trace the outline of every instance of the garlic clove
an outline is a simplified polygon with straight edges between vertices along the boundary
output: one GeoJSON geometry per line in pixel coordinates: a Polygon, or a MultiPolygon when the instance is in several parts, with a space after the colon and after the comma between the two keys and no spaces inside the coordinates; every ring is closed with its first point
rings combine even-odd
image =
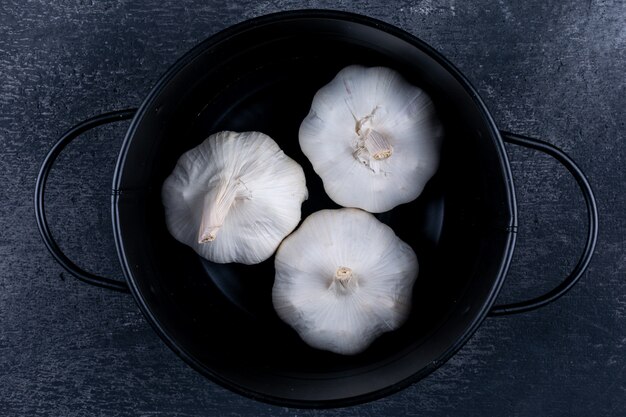
{"type": "Polygon", "coordinates": [[[342,69],[333,80],[316,93],[309,113],[300,126],[299,139],[301,147],[317,174],[322,178],[326,192],[335,202],[343,206],[360,208],[374,213],[387,211],[398,205],[415,199],[438,168],[441,139],[441,128],[435,114],[433,103],[423,91],[405,81],[399,73],[388,68],[380,67],[368,68],[354,65],[342,69]]]}
{"type": "Polygon", "coordinates": [[[301,204],[308,197],[304,174],[299,164],[287,156],[269,136],[259,132],[227,132],[214,133],[199,145],[182,155],[173,171],[163,184],[162,199],[165,209],[166,224],[171,234],[178,240],[194,249],[198,254],[211,261],[219,263],[237,262],[245,264],[255,264],[267,259],[274,253],[280,243],[299,223],[301,216],[301,204]]]}
{"type": "Polygon", "coordinates": [[[406,320],[410,311],[412,288],[418,273],[418,260],[411,247],[397,237],[391,228],[379,221],[372,215],[359,209],[345,208],[336,210],[324,210],[314,213],[305,219],[299,228],[284,240],[276,253],[275,262],[276,273],[272,296],[274,308],[281,319],[294,328],[305,342],[313,347],[346,355],[359,353],[365,349],[382,333],[396,329],[406,320]]]}

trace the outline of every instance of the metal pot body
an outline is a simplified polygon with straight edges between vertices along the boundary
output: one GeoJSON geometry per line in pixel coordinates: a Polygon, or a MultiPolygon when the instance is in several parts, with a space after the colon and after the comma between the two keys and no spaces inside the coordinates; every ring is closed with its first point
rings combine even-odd
{"type": "Polygon", "coordinates": [[[514,246],[516,221],[514,189],[502,138],[483,102],[467,81],[446,59],[415,37],[382,22],[352,14],[324,11],[304,11],[275,14],[247,21],[211,37],[180,59],[158,82],[133,119],[120,154],[114,178],[113,217],[118,252],[132,293],[146,317],[166,343],[194,368],[218,383],[245,395],[281,405],[332,407],[367,401],[389,394],[427,375],[457,351],[482,322],[491,307],[505,277],[514,246]],[[298,146],[298,126],[307,114],[315,92],[332,79],[341,68],[351,64],[392,67],[429,94],[446,131],[440,168],[418,199],[378,216],[417,252],[421,271],[414,288],[412,314],[402,329],[381,336],[366,352],[355,356],[342,356],[309,348],[272,310],[271,292],[274,275],[273,258],[256,266],[211,264],[171,237],[166,229],[160,194],[161,186],[182,153],[195,146],[212,133],[223,130],[264,132],[274,138],[282,149],[304,167],[310,196],[303,206],[303,218],[319,209],[337,207],[325,194],[321,181],[298,146]]]}

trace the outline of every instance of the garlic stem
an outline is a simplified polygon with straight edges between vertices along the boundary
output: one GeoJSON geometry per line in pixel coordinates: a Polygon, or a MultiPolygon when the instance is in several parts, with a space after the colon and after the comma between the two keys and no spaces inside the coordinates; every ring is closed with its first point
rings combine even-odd
{"type": "Polygon", "coordinates": [[[357,287],[357,281],[352,273],[352,269],[347,267],[341,266],[336,271],[330,286],[329,285],[329,289],[337,291],[337,293],[347,293],[351,290],[357,287]]]}
{"type": "Polygon", "coordinates": [[[221,228],[230,209],[237,198],[249,197],[249,193],[242,181],[238,180],[223,180],[218,186],[211,188],[204,198],[203,205],[203,211],[198,238],[198,243],[205,243],[214,241],[220,228],[221,228]]]}
{"type": "Polygon", "coordinates": [[[371,113],[357,120],[354,115],[356,122],[355,131],[359,138],[355,152],[353,154],[356,159],[371,168],[374,172],[378,172],[377,164],[372,164],[372,160],[377,161],[388,158],[393,154],[393,149],[387,137],[381,133],[371,128],[372,120],[376,113],[380,108],[380,106],[376,106],[371,113]]]}
{"type": "Polygon", "coordinates": [[[393,149],[391,145],[385,136],[373,129],[368,129],[365,135],[364,144],[373,159],[380,160],[388,158],[392,155],[393,149]]]}
{"type": "Polygon", "coordinates": [[[352,276],[352,271],[350,268],[346,267],[339,267],[335,273],[335,279],[337,279],[342,285],[347,283],[351,280],[352,276]]]}

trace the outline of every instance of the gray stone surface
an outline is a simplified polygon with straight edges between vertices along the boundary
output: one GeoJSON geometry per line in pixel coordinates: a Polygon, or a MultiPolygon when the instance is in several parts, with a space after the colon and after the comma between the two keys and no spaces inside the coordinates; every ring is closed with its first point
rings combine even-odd
{"type": "MultiPolygon", "coordinates": [[[[614,416],[626,414],[626,146],[624,128],[626,101],[626,7],[622,1],[411,1],[393,2],[380,0],[342,1],[187,1],[1,0],[0,5],[0,414],[8,416],[262,416],[356,415],[363,416],[614,416]],[[42,159],[59,134],[78,121],[107,110],[137,106],[163,71],[195,44],[226,27],[250,17],[281,10],[306,7],[333,8],[358,12],[392,23],[421,38],[447,56],[475,84],[501,128],[542,138],[566,150],[586,172],[598,198],[601,229],[595,258],[579,285],[558,302],[525,315],[487,319],[469,343],[452,359],[428,378],[388,398],[352,408],[320,411],[285,409],[245,399],[208,381],[180,361],[151,330],[130,296],[84,285],[63,272],[45,249],[35,225],[32,200],[35,177],[42,159]]],[[[551,158],[509,146],[519,202],[520,222],[519,243],[500,301],[518,299],[551,288],[571,267],[582,245],[585,214],[573,180],[551,158]]],[[[50,178],[48,214],[64,250],[86,268],[108,276],[121,276],[112,238],[109,209],[110,178],[126,124],[100,129],[68,147],[50,178]]]]}

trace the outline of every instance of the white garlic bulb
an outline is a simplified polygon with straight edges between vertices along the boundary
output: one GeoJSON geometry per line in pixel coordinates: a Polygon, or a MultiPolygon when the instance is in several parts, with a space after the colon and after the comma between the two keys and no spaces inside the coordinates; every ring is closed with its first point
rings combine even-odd
{"type": "Polygon", "coordinates": [[[387,211],[400,204],[416,199],[438,168],[441,137],[441,128],[435,115],[433,103],[423,91],[404,80],[400,74],[391,69],[383,67],[368,68],[354,65],[342,69],[331,82],[320,89],[315,96],[309,113],[300,126],[299,139],[301,147],[317,174],[322,178],[326,192],[333,201],[345,207],[356,207],[375,213],[387,211]]]}
{"type": "Polygon", "coordinates": [[[342,354],[356,354],[367,348],[376,337],[385,332],[396,329],[407,319],[410,309],[413,285],[418,273],[418,260],[412,248],[396,236],[392,229],[376,219],[373,215],[359,209],[344,208],[335,210],[322,210],[314,213],[305,219],[301,226],[281,243],[275,258],[276,275],[273,290],[273,305],[279,317],[295,329],[303,340],[313,347],[342,354]]]}
{"type": "Polygon", "coordinates": [[[201,256],[211,261],[219,263],[237,262],[245,264],[254,264],[264,261],[274,253],[280,243],[299,223],[301,216],[301,204],[308,197],[304,173],[300,165],[284,153],[273,139],[261,132],[225,132],[214,133],[199,145],[182,155],[173,171],[163,184],[162,199],[165,209],[165,217],[168,230],[179,241],[191,247],[201,256]]]}

